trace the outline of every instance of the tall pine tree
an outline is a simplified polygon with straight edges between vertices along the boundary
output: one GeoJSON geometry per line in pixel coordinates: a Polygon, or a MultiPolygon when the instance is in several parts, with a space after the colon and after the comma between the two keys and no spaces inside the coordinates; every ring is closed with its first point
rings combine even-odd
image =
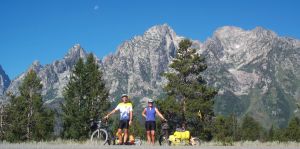
{"type": "Polygon", "coordinates": [[[243,120],[241,126],[241,139],[244,140],[253,141],[260,140],[263,134],[263,127],[256,121],[251,116],[247,115],[243,118],[243,120]]]}
{"type": "Polygon", "coordinates": [[[82,140],[88,138],[90,130],[89,131],[90,119],[96,119],[102,117],[104,113],[110,106],[108,99],[108,92],[106,88],[105,89],[105,84],[102,78],[102,73],[99,68],[93,55],[89,54],[85,63],[83,59],[79,59],[74,68],[71,75],[70,80],[65,89],[64,94],[65,103],[62,105],[64,114],[63,115],[63,138],[82,140]]]}
{"type": "Polygon", "coordinates": [[[105,87],[105,84],[102,78],[103,74],[100,70],[99,72],[99,67],[93,55],[91,53],[87,58],[85,69],[87,74],[85,82],[86,84],[86,94],[88,103],[87,104],[87,109],[85,109],[89,111],[89,118],[91,119],[95,119],[101,117],[103,117],[104,112],[108,109],[110,105],[108,101],[108,91],[105,87]]]}
{"type": "Polygon", "coordinates": [[[19,88],[20,96],[9,95],[11,99],[9,105],[8,105],[6,121],[7,123],[5,131],[5,136],[6,140],[13,142],[18,141],[28,141],[33,140],[37,141],[50,139],[52,137],[54,124],[54,112],[47,108],[43,106],[41,91],[42,91],[42,87],[41,80],[38,78],[36,73],[32,70],[30,70],[25,77],[22,83],[19,88]]]}
{"type": "Polygon", "coordinates": [[[238,134],[238,125],[237,118],[234,116],[236,115],[231,115],[227,117],[221,116],[217,116],[215,121],[214,124],[214,128],[213,132],[214,138],[216,141],[219,141],[223,143],[223,145],[232,145],[233,141],[238,141],[239,139],[237,132],[238,134]]]}
{"type": "Polygon", "coordinates": [[[300,119],[296,117],[295,117],[291,119],[289,123],[287,129],[286,127],[285,137],[290,141],[295,141],[300,142],[300,119]]]}
{"type": "MultiPolygon", "coordinates": [[[[169,99],[164,101],[172,101],[176,103],[165,103],[174,105],[175,104],[180,105],[180,111],[176,117],[183,123],[187,123],[189,129],[195,134],[193,135],[201,136],[208,140],[212,138],[211,133],[211,128],[209,128],[211,124],[211,120],[214,115],[213,108],[213,99],[217,92],[214,88],[208,87],[206,82],[202,76],[202,74],[207,68],[204,57],[200,56],[195,49],[191,47],[192,43],[190,40],[186,39],[179,43],[179,48],[174,59],[169,67],[173,70],[163,74],[168,80],[167,84],[164,88],[167,93],[169,99]]],[[[163,111],[172,111],[172,109],[165,109],[162,107],[163,111]]]]}

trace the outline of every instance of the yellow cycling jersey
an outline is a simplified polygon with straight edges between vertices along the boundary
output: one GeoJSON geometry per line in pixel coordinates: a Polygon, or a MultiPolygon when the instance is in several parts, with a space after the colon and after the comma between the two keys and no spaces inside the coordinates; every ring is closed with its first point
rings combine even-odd
{"type": "Polygon", "coordinates": [[[134,110],[132,108],[132,104],[128,102],[126,103],[121,102],[123,103],[119,103],[117,107],[116,106],[115,110],[119,110],[120,112],[120,120],[129,120],[130,116],[129,118],[130,111],[134,110]]]}

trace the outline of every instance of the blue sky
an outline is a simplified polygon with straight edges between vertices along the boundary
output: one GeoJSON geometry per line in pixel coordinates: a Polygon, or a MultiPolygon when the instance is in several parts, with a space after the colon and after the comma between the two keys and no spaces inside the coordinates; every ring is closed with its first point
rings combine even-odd
{"type": "Polygon", "coordinates": [[[237,26],[246,29],[252,29],[257,26],[261,26],[274,31],[281,36],[288,36],[300,39],[300,8],[300,1],[284,0],[280,1],[272,0],[180,0],[0,0],[0,63],[11,79],[15,77],[27,69],[34,60],[38,60],[44,65],[50,63],[63,57],[70,47],[77,43],[81,44],[86,51],[93,52],[100,58],[110,53],[114,53],[118,45],[136,35],[142,34],[153,25],[166,23],[170,25],[175,31],[179,35],[202,41],[212,35],[213,31],[222,26],[229,25],[237,26]]]}

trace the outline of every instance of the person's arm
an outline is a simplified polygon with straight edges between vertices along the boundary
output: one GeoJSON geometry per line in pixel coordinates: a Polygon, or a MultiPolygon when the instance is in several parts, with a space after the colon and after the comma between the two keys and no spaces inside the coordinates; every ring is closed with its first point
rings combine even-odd
{"type": "Polygon", "coordinates": [[[109,116],[117,111],[115,108],[114,110],[113,110],[104,117],[106,119],[108,119],[109,116]]]}
{"type": "Polygon", "coordinates": [[[118,110],[119,110],[119,104],[118,106],[104,117],[106,119],[108,119],[109,116],[114,113],[118,110]]]}
{"type": "Polygon", "coordinates": [[[146,118],[146,108],[145,108],[142,113],[142,116],[146,118]]]}
{"type": "Polygon", "coordinates": [[[157,108],[155,108],[155,110],[159,117],[165,121],[167,121],[157,108]]]}
{"type": "Polygon", "coordinates": [[[133,113],[131,109],[130,113],[129,124],[130,125],[131,125],[133,117],[133,113]]]}
{"type": "Polygon", "coordinates": [[[129,111],[129,125],[131,125],[133,118],[133,109],[131,104],[129,111]]]}

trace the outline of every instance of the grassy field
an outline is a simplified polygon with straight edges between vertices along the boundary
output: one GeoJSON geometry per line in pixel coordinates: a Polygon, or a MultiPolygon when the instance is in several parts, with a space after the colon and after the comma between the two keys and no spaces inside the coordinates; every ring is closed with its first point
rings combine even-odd
{"type": "Polygon", "coordinates": [[[81,143],[69,141],[54,141],[52,142],[39,142],[19,143],[13,144],[4,142],[0,144],[0,149],[112,149],[116,148],[125,149],[150,149],[155,148],[166,149],[170,148],[183,149],[187,148],[194,149],[192,148],[207,149],[241,149],[239,148],[246,149],[266,149],[270,148],[275,149],[299,149],[300,147],[300,143],[292,142],[285,143],[273,142],[262,143],[260,142],[237,142],[232,145],[234,146],[222,146],[221,143],[215,142],[204,143],[200,146],[175,146],[163,147],[158,145],[158,144],[153,146],[144,144],[141,146],[124,146],[126,145],[118,146],[114,145],[108,146],[109,145],[103,146],[99,145],[91,143],[92,142],[81,142],[81,143]]]}

